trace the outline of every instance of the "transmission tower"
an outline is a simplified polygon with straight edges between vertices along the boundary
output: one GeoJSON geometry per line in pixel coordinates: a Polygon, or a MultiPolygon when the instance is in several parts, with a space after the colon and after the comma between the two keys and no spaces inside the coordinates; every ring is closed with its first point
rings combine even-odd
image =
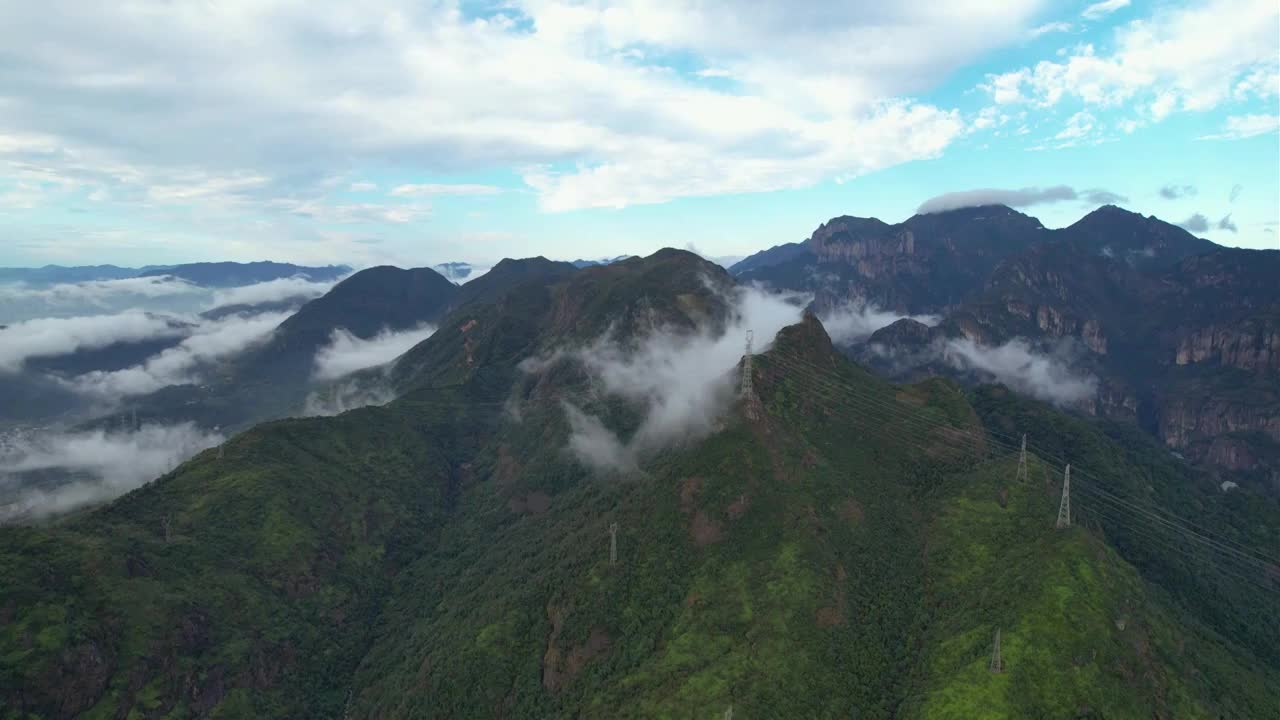
{"type": "Polygon", "coordinates": [[[746,336],[746,344],[743,359],[741,384],[740,393],[743,397],[750,397],[753,391],[752,382],[753,333],[753,330],[748,330],[746,336]]]}
{"type": "Polygon", "coordinates": [[[723,715],[723,720],[733,720],[733,707],[734,706],[730,705],[723,715]]]}
{"type": "Polygon", "coordinates": [[[225,445],[219,445],[217,451],[217,459],[220,460],[224,458],[225,454],[225,445]]]}
{"type": "Polygon", "coordinates": [[[171,539],[171,529],[170,516],[165,514],[162,518],[162,524],[164,539],[164,541],[167,545],[171,539]]]}
{"type": "Polygon", "coordinates": [[[612,522],[609,527],[610,541],[610,565],[616,565],[617,559],[617,542],[618,522],[612,522]]]}
{"type": "Polygon", "coordinates": [[[1003,670],[1003,665],[1001,653],[1001,631],[997,627],[994,638],[994,647],[989,668],[992,673],[1001,673],[1003,670]]]}
{"type": "Polygon", "coordinates": [[[1017,472],[1017,481],[1024,482],[1028,480],[1026,449],[1026,434],[1022,434],[1021,447],[1017,472]]]}
{"type": "Polygon", "coordinates": [[[137,415],[137,410],[134,406],[131,410],[131,425],[130,427],[131,431],[136,431],[140,429],[140,427],[137,415]]]}
{"type": "Polygon", "coordinates": [[[1071,527],[1070,484],[1070,463],[1065,466],[1062,496],[1056,526],[1059,529],[1071,527]]]}

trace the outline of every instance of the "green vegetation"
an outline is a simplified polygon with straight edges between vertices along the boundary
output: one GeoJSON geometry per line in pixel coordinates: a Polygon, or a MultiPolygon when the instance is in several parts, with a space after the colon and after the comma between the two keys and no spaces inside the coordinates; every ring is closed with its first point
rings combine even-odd
{"type": "MultiPolygon", "coordinates": [[[[640,472],[617,476],[588,472],[568,454],[560,397],[580,391],[581,376],[561,369],[527,377],[514,364],[570,338],[594,337],[619,301],[636,311],[614,326],[624,336],[651,311],[714,319],[717,301],[696,273],[657,272],[648,260],[608,269],[621,275],[607,287],[525,286],[502,312],[480,303],[455,312],[398,379],[406,395],[394,404],[329,418],[266,423],[231,440],[221,460],[213,450],[105,508],[55,526],[0,529],[0,718],[373,717],[636,718],[734,717],[931,718],[1259,718],[1277,715],[1280,670],[1249,633],[1266,606],[1226,619],[1171,585],[1179,579],[1090,527],[1053,531],[1057,487],[1033,461],[1032,482],[1018,484],[1008,456],[954,444],[939,429],[1010,428],[1059,429],[1082,464],[1126,477],[1147,458],[1086,424],[987,390],[970,398],[946,380],[893,387],[840,358],[815,320],[784,330],[774,351],[756,358],[757,419],[735,407],[716,431],[646,459],[640,472]],[[828,370],[821,391],[786,365],[798,359],[828,370]],[[1005,673],[988,672],[992,634],[1002,628],[1005,673]],[[618,563],[609,563],[609,526],[618,522],[618,563]]],[[[624,434],[636,427],[637,409],[612,399],[585,399],[586,406],[624,434]]],[[[1263,516],[1238,528],[1241,540],[1255,540],[1271,520],[1263,516]]],[[[1204,497],[1208,517],[1248,517],[1204,497]]]]}

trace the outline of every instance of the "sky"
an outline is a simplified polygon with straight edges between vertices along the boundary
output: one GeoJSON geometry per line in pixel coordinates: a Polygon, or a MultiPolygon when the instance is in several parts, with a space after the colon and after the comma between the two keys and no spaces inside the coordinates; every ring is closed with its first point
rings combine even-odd
{"type": "Polygon", "coordinates": [[[896,222],[940,204],[999,199],[1060,228],[1105,202],[1175,222],[1222,245],[1280,248],[1280,5],[1274,0],[951,1],[639,0],[618,1],[234,0],[0,3],[0,266],[169,263],[220,260],[419,266],[455,260],[487,265],[503,257],[600,258],[683,246],[710,256],[742,255],[806,237],[823,221],[845,213],[896,222]]]}

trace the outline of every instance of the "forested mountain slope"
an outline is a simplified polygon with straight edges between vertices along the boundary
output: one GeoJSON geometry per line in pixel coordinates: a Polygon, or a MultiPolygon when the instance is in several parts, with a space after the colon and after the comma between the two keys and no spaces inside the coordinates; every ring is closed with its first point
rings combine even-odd
{"type": "MultiPolygon", "coordinates": [[[[396,367],[402,398],[385,407],[257,426],[109,506],[53,526],[0,529],[0,717],[529,717],[753,717],[970,718],[974,717],[1249,718],[1275,715],[1280,687],[1275,576],[1222,581],[1176,551],[1144,556],[1135,520],[1114,509],[1090,516],[1098,490],[1083,491],[1074,528],[1054,530],[1060,484],[1052,454],[1079,463],[1095,486],[1136,501],[1224,502],[1171,486],[1182,469],[1144,463],[1149,445],[1118,441],[1090,424],[991,389],[968,395],[948,380],[893,386],[841,357],[813,316],[782,331],[771,349],[753,358],[752,394],[729,402],[709,430],[638,455],[633,466],[591,471],[568,449],[577,427],[564,403],[591,414],[624,441],[645,425],[645,405],[605,392],[570,352],[604,333],[639,343],[658,328],[723,328],[734,312],[727,274],[687,253],[665,250],[653,256],[519,284],[495,300],[461,307],[396,367]],[[1038,442],[1025,481],[1001,439],[1020,431],[1038,442]],[[1002,673],[989,670],[995,630],[1002,631],[1002,673]],[[610,558],[610,526],[616,523],[616,562],[610,558]]],[[[1203,507],[1216,535],[1278,555],[1274,507],[1203,507]]]]}

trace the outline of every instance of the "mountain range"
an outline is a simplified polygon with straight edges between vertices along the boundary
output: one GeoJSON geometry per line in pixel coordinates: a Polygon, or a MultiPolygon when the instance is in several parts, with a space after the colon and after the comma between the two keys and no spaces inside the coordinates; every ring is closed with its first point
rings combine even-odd
{"type": "Polygon", "coordinates": [[[757,253],[732,268],[741,280],[812,293],[815,310],[827,313],[850,303],[908,315],[932,315],[940,319],[932,329],[906,317],[852,347],[852,356],[897,379],[941,373],[962,377],[974,371],[973,363],[956,362],[948,343],[963,338],[983,347],[999,347],[1021,338],[1045,352],[1068,353],[1071,365],[1096,381],[1096,390],[1067,404],[1095,415],[1134,422],[1183,456],[1221,473],[1223,481],[1258,483],[1280,493],[1280,296],[1275,279],[1280,277],[1280,251],[1223,248],[1160,220],[1106,205],[1060,231],[1046,229],[1034,218],[1000,205],[920,215],[894,226],[872,218],[838,217],[819,227],[808,240],[757,253]]]}
{"type": "MultiPolygon", "coordinates": [[[[1280,503],[1266,454],[1277,406],[1275,252],[1223,249],[1162,222],[1106,207],[1059,231],[1006,207],[985,207],[915,217],[898,225],[842,216],[822,225],[807,242],[776,247],[724,268],[673,248],[585,268],[541,258],[506,260],[460,287],[432,269],[371,268],[353,274],[285,319],[258,344],[213,364],[201,383],[166,388],[135,402],[142,422],[213,425],[232,435],[113,502],[55,520],[0,528],[0,718],[454,717],[1267,718],[1280,710],[1280,503]],[[386,364],[321,379],[326,349],[415,331],[435,328],[386,364]],[[317,417],[295,417],[307,403],[363,395],[375,404],[317,417]],[[1256,464],[1224,464],[1212,448],[1242,442],[1256,464]],[[1176,401],[1190,430],[1173,434],[1176,401]],[[1080,396],[1046,392],[1079,381],[1080,396]],[[1068,471],[1071,505],[1060,523],[1068,471]]],[[[93,362],[116,365],[136,359],[117,347],[93,362]]]]}

